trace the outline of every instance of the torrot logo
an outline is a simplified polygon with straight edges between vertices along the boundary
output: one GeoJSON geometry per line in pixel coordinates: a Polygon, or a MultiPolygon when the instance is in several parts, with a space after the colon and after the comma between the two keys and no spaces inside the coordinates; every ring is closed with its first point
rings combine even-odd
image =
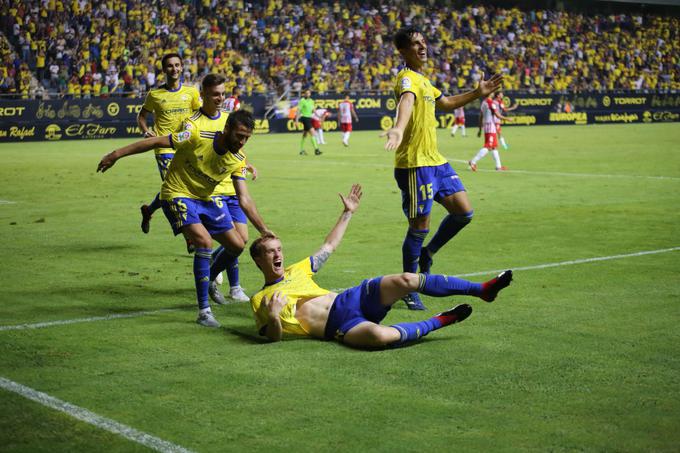
{"type": "Polygon", "coordinates": [[[603,106],[608,107],[611,105],[611,100],[609,96],[605,96],[602,98],[602,102],[603,106]]]}
{"type": "Polygon", "coordinates": [[[119,104],[115,102],[111,102],[107,107],[107,112],[110,116],[114,117],[117,116],[120,110],[119,104]]]}
{"type": "Polygon", "coordinates": [[[61,132],[61,128],[57,125],[55,124],[51,124],[46,127],[45,132],[45,138],[48,140],[59,140],[62,136],[61,132]]]}
{"type": "Polygon", "coordinates": [[[24,111],[26,107],[0,107],[0,117],[5,117],[22,116],[24,111]]]}

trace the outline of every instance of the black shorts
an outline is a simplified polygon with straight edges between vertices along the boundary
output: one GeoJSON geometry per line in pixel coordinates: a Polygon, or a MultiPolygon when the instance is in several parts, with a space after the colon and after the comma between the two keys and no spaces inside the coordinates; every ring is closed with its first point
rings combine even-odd
{"type": "Polygon", "coordinates": [[[303,125],[303,129],[304,131],[308,131],[312,129],[311,118],[312,117],[301,117],[300,120],[303,125]]]}

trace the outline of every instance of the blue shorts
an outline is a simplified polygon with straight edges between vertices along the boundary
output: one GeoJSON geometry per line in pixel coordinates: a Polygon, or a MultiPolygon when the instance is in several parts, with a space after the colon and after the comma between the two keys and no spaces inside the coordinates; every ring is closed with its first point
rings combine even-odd
{"type": "Polygon", "coordinates": [[[402,194],[402,209],[407,218],[414,218],[420,216],[428,215],[431,211],[433,200],[439,202],[442,198],[461,191],[465,191],[462,181],[448,162],[438,166],[429,166],[403,169],[395,168],[394,175],[402,194]]]}
{"type": "Polygon", "coordinates": [[[336,297],[330,310],[325,329],[325,338],[331,340],[335,339],[341,341],[346,333],[361,322],[369,321],[375,323],[379,323],[385,318],[391,307],[385,307],[380,302],[380,284],[383,277],[378,277],[371,279],[366,279],[358,286],[345,290],[336,297]]]}
{"type": "Polygon", "coordinates": [[[218,196],[212,196],[213,201],[220,207],[224,205],[226,206],[231,216],[233,222],[238,223],[247,224],[247,217],[241,208],[238,199],[238,197],[234,195],[230,196],[224,195],[220,195],[218,196]]]}
{"type": "Polygon", "coordinates": [[[220,207],[213,201],[208,201],[179,197],[171,200],[162,200],[162,209],[172,228],[175,235],[180,234],[182,227],[192,224],[203,224],[211,235],[218,234],[233,228],[232,218],[226,206],[220,207]]]}
{"type": "Polygon", "coordinates": [[[161,180],[165,180],[166,174],[167,174],[170,163],[174,156],[174,153],[166,153],[164,154],[156,154],[155,156],[157,164],[158,169],[160,174],[161,180]]]}

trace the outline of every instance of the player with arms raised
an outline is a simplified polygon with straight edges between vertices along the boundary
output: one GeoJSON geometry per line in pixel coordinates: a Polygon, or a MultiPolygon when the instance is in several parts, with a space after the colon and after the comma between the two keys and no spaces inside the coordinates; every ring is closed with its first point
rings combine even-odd
{"type": "Polygon", "coordinates": [[[334,340],[353,347],[365,349],[405,345],[416,341],[432,331],[465,320],[473,309],[465,303],[423,321],[402,323],[389,326],[380,325],[394,303],[410,292],[416,291],[435,297],[458,295],[476,296],[487,302],[492,302],[501,290],[511,283],[513,271],[505,271],[495,278],[483,283],[475,283],[449,276],[408,273],[388,275],[364,280],[360,285],[348,289],[338,294],[319,287],[312,279],[339,245],[354,212],[358,207],[362,194],[360,185],[353,185],[347,197],[340,195],[344,209],[336,223],[317,252],[288,267],[284,267],[284,255],[281,242],[277,237],[264,237],[256,239],[250,247],[251,256],[263,274],[265,281],[263,289],[252,297],[251,302],[259,333],[273,341],[281,340],[284,334],[305,335],[320,339],[334,340]]]}
{"type": "MultiPolygon", "coordinates": [[[[420,265],[420,272],[428,273],[432,264],[432,256],[472,220],[473,210],[462,183],[446,159],[439,153],[437,145],[435,109],[451,111],[481,97],[485,97],[498,88],[502,80],[502,75],[496,75],[487,80],[482,80],[477,88],[456,96],[445,96],[420,72],[428,61],[427,44],[423,35],[416,28],[410,27],[399,30],[394,37],[395,46],[405,61],[405,67],[397,74],[394,91],[398,102],[395,126],[384,133],[387,138],[385,149],[395,151],[395,178],[402,194],[402,209],[407,217],[409,226],[402,248],[404,272],[415,272],[420,265]],[[426,247],[421,247],[429,231],[430,216],[433,200],[439,203],[449,212],[426,247]]],[[[418,294],[414,292],[404,299],[409,309],[425,309],[418,294]]]]}

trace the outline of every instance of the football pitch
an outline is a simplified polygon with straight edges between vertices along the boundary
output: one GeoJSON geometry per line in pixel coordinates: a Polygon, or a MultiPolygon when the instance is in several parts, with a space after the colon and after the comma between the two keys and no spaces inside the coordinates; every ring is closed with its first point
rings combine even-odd
{"type": "MultiPolygon", "coordinates": [[[[257,335],[249,304],[212,305],[222,329],[197,326],[192,264],[182,239],[173,237],[162,212],[155,214],[148,236],[139,231],[139,206],[150,201],[160,184],[152,152],[123,159],[105,174],[94,173],[101,155],[130,140],[42,142],[0,145],[0,450],[5,451],[193,451],[197,452],[480,451],[677,451],[680,437],[680,125],[676,124],[516,127],[503,130],[511,148],[500,153],[509,172],[494,172],[491,156],[484,157],[475,174],[465,164],[482,145],[471,127],[466,138],[439,130],[440,149],[462,177],[475,211],[474,221],[436,255],[432,271],[482,281],[505,269],[515,269],[514,283],[490,305],[473,298],[423,298],[428,312],[411,312],[398,302],[384,324],[419,320],[459,303],[470,302],[474,311],[467,321],[432,333],[411,347],[373,352],[354,351],[337,343],[298,338],[269,345],[257,335]]],[[[316,251],[342,210],[338,192],[346,193],[354,182],[362,183],[365,194],[341,245],[315,279],[321,287],[338,290],[359,284],[365,278],[401,271],[401,244],[407,228],[393,174],[393,159],[376,132],[353,132],[349,149],[340,144],[340,133],[327,133],[323,156],[298,156],[300,135],[255,135],[247,145],[249,160],[258,168],[259,178],[248,186],[265,221],[283,240],[287,265],[316,251]]],[[[262,287],[262,278],[246,251],[241,257],[241,284],[250,295],[262,287]]],[[[436,205],[430,235],[445,213],[436,205]]]]}

